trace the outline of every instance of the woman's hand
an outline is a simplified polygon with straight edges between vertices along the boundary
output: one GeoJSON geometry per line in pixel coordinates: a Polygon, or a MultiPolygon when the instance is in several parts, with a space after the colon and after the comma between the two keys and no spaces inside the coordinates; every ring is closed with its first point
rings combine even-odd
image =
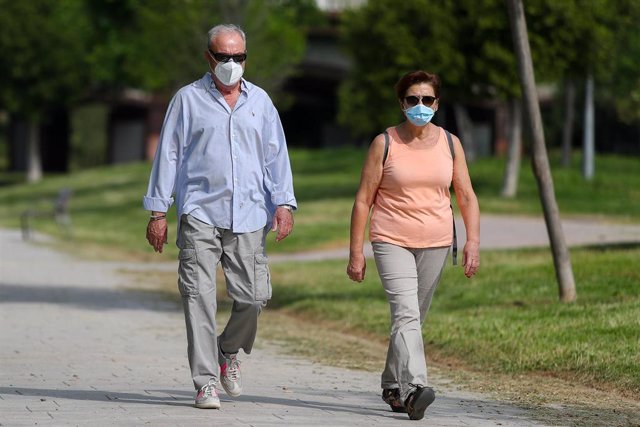
{"type": "Polygon", "coordinates": [[[363,253],[355,255],[350,255],[349,261],[347,269],[347,274],[351,280],[361,282],[364,280],[366,268],[366,260],[363,253]]]}
{"type": "Polygon", "coordinates": [[[471,278],[478,270],[480,263],[479,243],[474,241],[467,241],[464,248],[463,253],[463,259],[462,263],[464,268],[464,273],[466,277],[471,278]]]}

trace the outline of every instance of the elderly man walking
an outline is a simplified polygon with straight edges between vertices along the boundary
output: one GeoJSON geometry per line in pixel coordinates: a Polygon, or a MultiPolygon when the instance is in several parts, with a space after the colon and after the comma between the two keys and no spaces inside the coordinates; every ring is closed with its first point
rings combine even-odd
{"type": "Polygon", "coordinates": [[[178,217],[177,245],[179,249],[178,289],[182,297],[186,324],[189,364],[196,392],[195,407],[220,409],[216,386],[220,383],[228,395],[235,397],[242,393],[242,381],[237,353],[241,349],[249,355],[256,336],[258,316],[272,294],[264,238],[270,229],[277,232],[276,241],[286,238],[294,227],[292,211],[297,208],[286,141],[278,113],[266,92],[242,78],[247,56],[245,34],[239,26],[217,25],[209,31],[205,56],[210,69],[202,78],[179,90],[168,107],[152,169],[147,193],[142,205],[152,213],[147,227],[147,239],[158,253],[167,241],[166,213],[175,200],[178,217]],[[228,295],[234,300],[230,319],[219,336],[216,325],[216,265],[222,264],[228,295]]]}

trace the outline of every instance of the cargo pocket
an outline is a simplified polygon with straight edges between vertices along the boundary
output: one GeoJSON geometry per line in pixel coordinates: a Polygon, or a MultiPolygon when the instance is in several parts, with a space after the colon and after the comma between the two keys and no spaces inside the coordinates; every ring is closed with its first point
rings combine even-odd
{"type": "Polygon", "coordinates": [[[266,301],[270,299],[272,295],[272,290],[270,280],[270,275],[268,265],[268,258],[262,254],[255,254],[254,273],[254,293],[256,301],[266,301]]]}
{"type": "Polygon", "coordinates": [[[198,281],[198,270],[197,253],[195,249],[191,248],[187,248],[179,250],[179,258],[178,285],[179,291],[182,296],[190,296],[199,294],[198,281]]]}

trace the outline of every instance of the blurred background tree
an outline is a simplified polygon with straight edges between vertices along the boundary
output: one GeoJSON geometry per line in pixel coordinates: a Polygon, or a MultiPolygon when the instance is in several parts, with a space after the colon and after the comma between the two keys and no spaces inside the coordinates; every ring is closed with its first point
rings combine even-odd
{"type": "Polygon", "coordinates": [[[206,32],[217,23],[234,22],[243,26],[247,35],[249,55],[246,77],[269,92],[277,105],[283,109],[291,103],[282,90],[283,82],[293,74],[305,51],[307,26],[321,21],[322,16],[312,0],[247,0],[239,1],[189,0],[37,0],[23,2],[0,0],[0,109],[8,111],[13,119],[27,121],[28,161],[28,176],[30,181],[38,181],[42,175],[41,138],[39,133],[43,121],[52,120],[51,111],[55,109],[69,110],[83,102],[97,99],[109,103],[117,102],[125,89],[136,89],[167,98],[180,87],[202,76],[208,69],[203,56],[207,45],[206,32]]]}
{"type": "MultiPolygon", "coordinates": [[[[410,70],[423,69],[439,74],[443,84],[441,110],[434,120],[440,125],[451,125],[452,121],[442,107],[445,103],[453,110],[457,132],[463,141],[469,160],[473,161],[478,150],[467,108],[480,103],[494,104],[498,114],[504,114],[507,132],[496,128],[498,149],[503,139],[510,147],[503,194],[513,197],[518,170],[520,147],[519,93],[516,70],[505,5],[502,0],[462,0],[455,2],[443,0],[409,0],[399,4],[392,0],[370,0],[362,7],[345,13],[342,23],[342,37],[346,50],[353,60],[353,66],[341,87],[339,121],[350,128],[356,137],[368,138],[402,119],[392,86],[401,75],[410,70]]],[[[640,98],[638,40],[640,36],[639,2],[632,0],[577,0],[573,2],[559,2],[552,0],[530,0],[525,4],[533,60],[538,81],[555,93],[564,93],[566,97],[559,121],[563,129],[564,162],[568,164],[576,116],[575,111],[576,85],[584,86],[591,77],[595,82],[598,100],[605,101],[620,118],[630,122],[638,119],[640,98]]],[[[593,144],[594,124],[580,119],[584,133],[593,144]]],[[[584,98],[586,108],[593,108],[594,98],[584,98]]],[[[586,146],[585,151],[594,149],[586,146]]]]}
{"type": "MultiPolygon", "coordinates": [[[[142,141],[135,144],[151,147],[148,129],[157,129],[167,100],[180,87],[198,78],[208,70],[203,58],[206,31],[218,22],[237,22],[246,30],[248,54],[246,77],[269,92],[282,113],[293,145],[323,146],[367,142],[377,133],[403,119],[392,86],[408,70],[423,69],[438,73],[443,80],[442,106],[434,121],[455,131],[462,139],[470,161],[477,157],[507,154],[502,194],[509,197],[516,195],[520,156],[523,151],[520,98],[504,0],[407,0],[399,3],[392,0],[347,1],[283,0],[75,0],[14,2],[0,0],[0,79],[0,109],[13,124],[6,128],[21,130],[21,137],[10,136],[12,149],[29,146],[29,159],[37,160],[38,149],[64,151],[46,141],[45,124],[70,120],[73,169],[117,162],[112,153],[130,142],[118,142],[113,131],[135,108],[142,141]],[[317,123],[305,127],[301,120],[312,116],[317,123]],[[352,8],[328,8],[327,4],[356,5],[352,8]],[[67,118],[54,115],[66,110],[67,118]]],[[[597,108],[594,123],[632,124],[616,136],[616,148],[634,150],[640,108],[640,3],[634,0],[578,0],[571,2],[528,0],[526,6],[532,52],[542,100],[549,145],[564,146],[566,165],[580,128],[585,128],[583,110],[597,108]],[[594,97],[583,96],[589,76],[594,76],[594,97]]],[[[608,134],[596,137],[600,149],[607,149],[608,134]]],[[[30,176],[39,176],[38,161],[30,161],[30,176]]],[[[127,159],[142,159],[142,149],[135,148],[127,159]]]]}
{"type": "Polygon", "coordinates": [[[0,0],[0,75],[0,104],[11,116],[24,122],[27,142],[27,178],[31,183],[40,180],[42,175],[40,140],[40,125],[48,119],[54,110],[67,107],[77,100],[84,94],[91,79],[86,54],[89,49],[90,27],[82,2],[71,0],[50,1],[38,0],[19,2],[8,0],[0,0]]]}
{"type": "Polygon", "coordinates": [[[605,99],[613,102],[617,116],[625,123],[638,123],[640,119],[640,2],[633,0],[621,0],[614,3],[616,7],[613,13],[615,18],[613,35],[614,39],[608,59],[612,60],[611,67],[601,77],[604,87],[603,94],[605,99]]]}
{"type": "Polygon", "coordinates": [[[196,79],[208,70],[203,56],[207,46],[206,32],[217,23],[235,23],[241,25],[247,36],[248,59],[246,77],[279,99],[283,83],[294,71],[304,52],[307,26],[319,21],[323,17],[315,6],[313,0],[297,0],[275,1],[261,0],[221,1],[202,0],[87,0],[88,12],[95,27],[93,49],[89,57],[95,82],[112,89],[120,89],[127,86],[171,92],[196,79]]]}
{"type": "Polygon", "coordinates": [[[206,70],[202,65],[201,55],[207,30],[211,25],[210,16],[215,21],[214,7],[201,0],[192,1],[180,0],[91,0],[86,2],[86,10],[93,27],[91,44],[92,48],[87,57],[90,67],[94,90],[116,93],[124,88],[133,87],[148,90],[172,91],[194,79],[206,70]]]}
{"type": "Polygon", "coordinates": [[[390,0],[371,0],[361,8],[345,12],[342,22],[342,32],[344,45],[353,62],[351,70],[341,86],[339,94],[340,106],[338,120],[358,137],[368,137],[373,133],[378,133],[399,121],[401,114],[394,90],[394,85],[401,76],[410,70],[423,69],[441,75],[445,92],[462,79],[464,64],[464,53],[455,49],[456,25],[453,2],[443,1],[420,0],[397,2],[390,0]]]}
{"type": "Polygon", "coordinates": [[[284,84],[296,71],[296,67],[302,59],[306,48],[307,31],[310,26],[321,25],[325,19],[312,0],[219,0],[218,6],[223,22],[231,22],[240,24],[247,35],[248,65],[246,71],[247,78],[268,92],[278,107],[285,109],[291,105],[291,96],[282,90],[284,84]]]}

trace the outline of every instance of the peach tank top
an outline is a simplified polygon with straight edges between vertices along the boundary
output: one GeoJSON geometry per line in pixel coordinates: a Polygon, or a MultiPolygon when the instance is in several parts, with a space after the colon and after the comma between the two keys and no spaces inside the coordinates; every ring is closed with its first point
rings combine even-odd
{"type": "Polygon", "coordinates": [[[386,242],[404,247],[415,248],[444,247],[452,245],[453,237],[453,220],[449,188],[452,182],[453,170],[453,160],[444,130],[438,126],[439,135],[436,143],[431,146],[418,148],[409,146],[400,140],[395,127],[387,128],[389,136],[389,149],[383,169],[383,175],[374,203],[370,224],[369,237],[371,242],[386,242]]]}

